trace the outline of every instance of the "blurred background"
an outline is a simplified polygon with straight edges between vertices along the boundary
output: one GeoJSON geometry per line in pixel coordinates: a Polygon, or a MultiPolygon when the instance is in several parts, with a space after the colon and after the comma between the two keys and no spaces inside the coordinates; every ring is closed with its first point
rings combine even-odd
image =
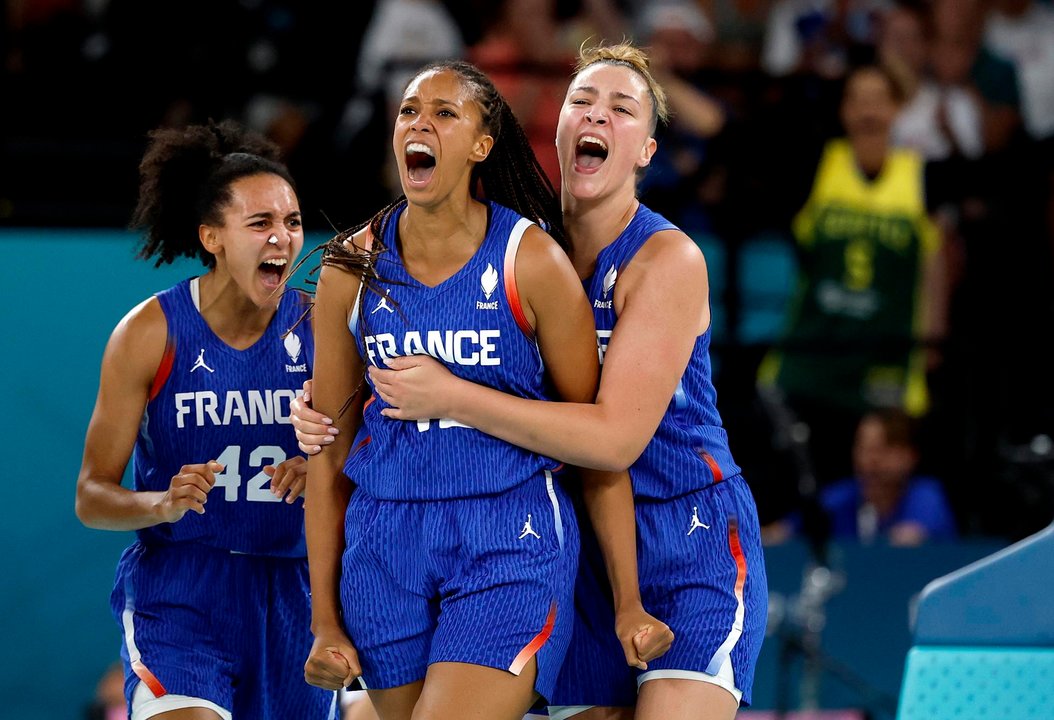
{"type": "Polygon", "coordinates": [[[73,515],[74,486],[104,343],[117,320],[144,297],[198,271],[192,264],[155,269],[133,257],[137,238],[125,229],[136,200],[137,166],[151,128],[236,118],[280,143],[298,185],[311,247],[389,203],[399,187],[389,162],[391,120],[406,77],[427,60],[464,56],[489,74],[511,103],[552,180],[558,182],[554,129],[575,54],[582,41],[631,39],[649,50],[657,77],[670,95],[673,120],[658,132],[659,151],[640,185],[640,198],[691,234],[707,257],[713,313],[715,378],[721,412],[765,525],[773,610],[754,695],[758,714],[821,710],[846,718],[893,717],[910,634],[910,603],[926,582],[1046,527],[1054,517],[1054,365],[1048,338],[1054,325],[1054,5],[1043,0],[391,0],[327,3],[282,0],[6,0],[0,17],[0,248],[13,263],[1,305],[12,403],[0,422],[7,456],[14,459],[0,531],[6,554],[0,599],[0,718],[103,718],[95,686],[118,655],[119,635],[107,603],[116,560],[131,535],[84,530],[73,515]],[[802,216],[833,139],[847,137],[866,183],[898,183],[936,239],[928,255],[940,282],[920,283],[918,274],[875,276],[876,298],[907,298],[918,314],[939,308],[934,323],[905,327],[900,335],[841,338],[882,369],[881,349],[896,344],[920,359],[926,402],[860,396],[846,403],[825,393],[823,353],[835,358],[849,346],[796,336],[800,291],[824,282],[802,216]],[[809,393],[789,393],[760,370],[766,357],[811,352],[818,375],[809,393]],[[860,152],[878,146],[881,159],[910,156],[919,165],[918,181],[868,172],[860,152]],[[876,93],[850,80],[861,66],[879,66],[888,85],[876,93]]]}

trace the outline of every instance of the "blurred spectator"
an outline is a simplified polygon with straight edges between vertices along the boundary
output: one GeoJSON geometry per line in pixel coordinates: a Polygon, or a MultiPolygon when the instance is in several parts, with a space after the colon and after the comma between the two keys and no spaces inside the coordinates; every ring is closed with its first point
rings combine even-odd
{"type": "Polygon", "coordinates": [[[759,368],[759,383],[763,396],[788,408],[796,420],[808,428],[809,455],[813,472],[821,485],[848,473],[851,466],[849,454],[854,429],[862,415],[873,407],[901,407],[917,417],[928,409],[926,344],[944,338],[947,298],[939,231],[926,212],[922,160],[913,151],[892,148],[889,134],[902,97],[894,78],[877,66],[865,66],[852,72],[846,83],[841,114],[847,136],[827,143],[809,199],[794,220],[793,231],[801,253],[799,293],[788,320],[787,332],[759,368]]]}
{"type": "Polygon", "coordinates": [[[970,74],[979,45],[963,28],[941,28],[934,34],[925,7],[900,4],[884,15],[878,53],[888,67],[899,70],[909,96],[894,125],[892,138],[895,144],[916,149],[926,161],[945,160],[955,155],[975,160],[984,153],[983,108],[982,99],[972,86],[970,74]]]}
{"type": "Polygon", "coordinates": [[[888,4],[888,0],[777,0],[769,14],[761,60],[763,70],[774,76],[783,76],[799,72],[830,78],[843,78],[846,70],[867,57],[874,45],[878,14],[888,4]]]}
{"type": "MultiPolygon", "coordinates": [[[[348,101],[339,124],[336,141],[339,148],[346,150],[372,122],[379,121],[377,137],[389,138],[405,85],[417,69],[431,61],[462,57],[465,51],[461,28],[439,0],[380,0],[364,34],[360,55],[354,64],[356,83],[353,97],[348,101]]],[[[382,177],[391,200],[398,195],[400,187],[392,153],[385,152],[377,158],[386,164],[382,177]]]]}
{"type": "Polygon", "coordinates": [[[128,714],[124,690],[124,672],[121,663],[117,662],[110,666],[97,683],[94,699],[85,711],[85,720],[123,720],[128,717],[128,714]]]}
{"type": "Polygon", "coordinates": [[[699,0],[697,4],[704,10],[715,26],[715,40],[717,44],[715,61],[724,69],[733,72],[747,71],[758,67],[768,16],[774,0],[699,0]]]}
{"type": "MultiPolygon", "coordinates": [[[[859,540],[865,544],[881,540],[897,546],[914,546],[929,541],[954,539],[957,535],[956,522],[940,481],[936,478],[916,474],[919,451],[913,420],[901,410],[892,408],[867,413],[857,426],[852,448],[853,474],[822,489],[817,500],[827,517],[830,540],[859,540]]],[[[768,539],[773,542],[795,533],[800,522],[796,516],[768,528],[768,539]]]]}
{"type": "Polygon", "coordinates": [[[911,546],[931,540],[953,539],[957,533],[954,517],[939,479],[915,475],[920,456],[912,419],[899,409],[886,409],[867,414],[857,428],[852,450],[854,475],[821,490],[819,501],[831,520],[831,538],[855,538],[866,543],[882,538],[894,545],[911,546]]]}
{"type": "Polygon", "coordinates": [[[1023,117],[1026,128],[1031,137],[1038,140],[1054,136],[1054,8],[1034,0],[994,0],[985,31],[984,41],[989,49],[1013,61],[1016,65],[1021,84],[1023,117]]]}
{"type": "Polygon", "coordinates": [[[714,39],[712,26],[700,8],[692,1],[658,3],[647,7],[638,20],[642,42],[649,48],[653,73],[666,90],[671,112],[670,122],[666,127],[658,129],[659,147],[638,187],[641,197],[647,204],[689,232],[710,231],[710,220],[705,210],[717,204],[722,197],[714,177],[708,177],[710,141],[723,129],[726,119],[724,108],[703,90],[704,72],[714,39]]]}
{"type": "Polygon", "coordinates": [[[484,71],[509,103],[521,124],[544,171],[555,187],[560,187],[560,170],[554,141],[556,126],[579,45],[583,42],[599,43],[604,37],[620,39],[624,22],[618,8],[609,0],[584,0],[565,10],[557,0],[504,0],[494,11],[485,26],[481,40],[470,48],[468,59],[484,71]]]}

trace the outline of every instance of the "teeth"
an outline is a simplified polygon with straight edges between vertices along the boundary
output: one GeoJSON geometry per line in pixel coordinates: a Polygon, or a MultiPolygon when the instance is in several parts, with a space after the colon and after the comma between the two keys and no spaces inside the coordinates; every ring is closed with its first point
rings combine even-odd
{"type": "Polygon", "coordinates": [[[281,267],[285,266],[287,264],[287,260],[283,258],[273,258],[264,261],[263,264],[267,265],[271,265],[281,267]]]}
{"type": "Polygon", "coordinates": [[[432,149],[425,145],[420,143],[411,143],[406,146],[406,153],[422,153],[434,158],[434,156],[432,149]]]}
{"type": "Polygon", "coordinates": [[[601,139],[590,136],[585,136],[579,140],[579,145],[590,143],[595,144],[599,146],[605,151],[609,150],[607,146],[601,139]]]}

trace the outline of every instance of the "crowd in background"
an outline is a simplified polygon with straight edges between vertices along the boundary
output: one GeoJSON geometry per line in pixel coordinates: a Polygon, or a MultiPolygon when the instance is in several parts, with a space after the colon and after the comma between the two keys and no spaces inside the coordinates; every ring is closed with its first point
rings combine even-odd
{"type": "MultiPolygon", "coordinates": [[[[808,200],[822,152],[830,139],[843,135],[845,80],[857,66],[880,65],[893,83],[897,110],[889,131],[893,145],[916,151],[924,164],[924,207],[939,236],[944,316],[938,330],[905,339],[925,352],[929,402],[915,408],[907,469],[944,494],[959,534],[995,534],[1017,539],[1054,519],[1054,376],[1047,336],[1054,325],[1054,5],[1042,0],[693,0],[386,0],[315,5],[281,0],[190,0],[143,3],[130,0],[7,0],[0,27],[4,112],[0,114],[0,224],[11,226],[122,227],[128,222],[148,129],[232,117],[264,132],[282,146],[299,186],[308,230],[322,232],[359,223],[390,200],[399,187],[387,158],[394,102],[411,70],[432,59],[460,56],[478,64],[508,98],[554,183],[559,177],[552,137],[574,55],[582,41],[629,38],[649,48],[657,76],[670,96],[674,119],[660,133],[658,154],[640,185],[641,199],[690,233],[707,255],[711,284],[719,404],[734,447],[774,542],[789,532],[809,532],[810,507],[830,508],[837,479],[802,468],[799,426],[785,422],[758,391],[758,368],[766,354],[781,347],[796,286],[808,278],[793,220],[808,200]]],[[[853,456],[857,425],[840,421],[844,435],[818,451],[853,456]]],[[[863,110],[862,125],[879,121],[863,110]]]]}

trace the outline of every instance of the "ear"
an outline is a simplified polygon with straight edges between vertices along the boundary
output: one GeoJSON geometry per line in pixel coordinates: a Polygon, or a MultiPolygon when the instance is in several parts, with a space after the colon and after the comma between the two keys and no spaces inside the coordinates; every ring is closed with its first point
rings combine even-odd
{"type": "Polygon", "coordinates": [[[654,137],[649,137],[642,148],[637,162],[638,168],[643,168],[648,166],[653,156],[657,149],[657,142],[654,137]]]}
{"type": "Polygon", "coordinates": [[[483,135],[478,141],[474,147],[470,155],[470,159],[476,162],[481,162],[487,158],[494,145],[494,140],[492,136],[488,135],[483,135]]]}
{"type": "Polygon", "coordinates": [[[198,230],[199,236],[199,240],[206,251],[211,254],[216,255],[222,250],[222,242],[217,232],[217,228],[209,225],[201,224],[198,230]]]}

